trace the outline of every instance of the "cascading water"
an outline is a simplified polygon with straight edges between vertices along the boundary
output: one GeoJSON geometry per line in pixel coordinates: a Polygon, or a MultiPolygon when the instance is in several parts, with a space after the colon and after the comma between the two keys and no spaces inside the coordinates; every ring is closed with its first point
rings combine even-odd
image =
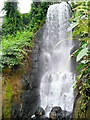
{"type": "Polygon", "coordinates": [[[51,5],[48,10],[45,28],[44,27],[42,42],[43,40],[40,57],[41,69],[41,73],[42,73],[41,77],[40,92],[41,106],[45,109],[47,113],[50,112],[51,108],[55,106],[59,106],[64,110],[71,112],[72,112],[74,100],[73,82],[75,79],[75,75],[73,74],[70,57],[70,52],[73,47],[72,32],[72,31],[67,32],[67,29],[70,23],[68,21],[70,18],[70,10],[69,5],[65,2],[61,2],[63,3],[51,5]]]}

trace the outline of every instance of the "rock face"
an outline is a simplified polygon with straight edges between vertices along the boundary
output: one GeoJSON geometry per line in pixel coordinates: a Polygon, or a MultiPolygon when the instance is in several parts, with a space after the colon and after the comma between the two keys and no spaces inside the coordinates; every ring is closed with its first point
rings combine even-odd
{"type": "Polygon", "coordinates": [[[32,54],[30,58],[31,58],[30,60],[31,64],[30,62],[29,66],[25,72],[25,73],[22,74],[20,78],[21,86],[22,86],[22,90],[20,94],[20,102],[18,103],[12,98],[14,102],[12,103],[11,108],[12,108],[11,111],[11,117],[14,118],[26,119],[28,120],[28,119],[36,110],[38,106],[37,106],[39,103],[39,90],[38,92],[39,86],[39,82],[37,78],[38,78],[37,60],[38,58],[37,59],[38,49],[37,45],[35,42],[35,47],[32,54]]]}
{"type": "MultiPolygon", "coordinates": [[[[39,94],[39,90],[40,80],[38,79],[39,77],[38,78],[39,74],[38,61],[39,57],[38,59],[39,53],[39,49],[40,35],[42,30],[41,29],[36,33],[34,41],[34,48],[32,49],[32,53],[30,57],[30,64],[31,64],[27,71],[21,78],[22,86],[23,90],[20,96],[22,105],[21,106],[22,115],[21,118],[25,119],[24,118],[28,120],[28,118],[34,114],[37,109],[40,101],[39,94]]],[[[14,107],[13,108],[14,110],[14,107]]],[[[20,113],[21,115],[21,112],[20,113]]]]}

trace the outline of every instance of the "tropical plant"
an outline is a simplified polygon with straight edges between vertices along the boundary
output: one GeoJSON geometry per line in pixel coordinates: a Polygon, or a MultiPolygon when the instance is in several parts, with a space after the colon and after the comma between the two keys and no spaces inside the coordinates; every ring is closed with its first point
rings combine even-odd
{"type": "Polygon", "coordinates": [[[84,112],[85,112],[86,108],[87,108],[87,104],[90,99],[90,34],[89,36],[90,28],[90,1],[86,1],[88,2],[78,2],[74,3],[74,7],[73,9],[74,13],[71,19],[71,23],[72,22],[69,28],[67,29],[69,30],[73,29],[73,37],[74,37],[79,40],[80,40],[80,45],[78,49],[72,54],[78,56],[76,57],[76,61],[79,62],[79,63],[76,69],[79,70],[79,74],[77,75],[77,79],[78,79],[76,83],[77,83],[76,86],[78,87],[79,91],[78,89],[80,95],[82,95],[81,104],[81,111],[84,112]],[[79,83],[80,83],[79,86],[77,86],[78,84],[79,83]]]}

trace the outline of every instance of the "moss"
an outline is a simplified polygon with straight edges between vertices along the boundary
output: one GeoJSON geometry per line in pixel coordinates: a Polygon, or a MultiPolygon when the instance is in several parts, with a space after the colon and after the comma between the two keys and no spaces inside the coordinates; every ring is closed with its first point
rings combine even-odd
{"type": "Polygon", "coordinates": [[[4,101],[3,106],[3,114],[4,118],[10,118],[11,110],[11,104],[12,90],[12,86],[10,81],[7,81],[5,89],[4,101]]]}
{"type": "Polygon", "coordinates": [[[19,68],[18,67],[11,69],[7,67],[5,68],[4,69],[2,73],[2,82],[3,80],[2,85],[2,100],[3,98],[2,105],[3,106],[2,113],[3,119],[9,119],[11,118],[12,104],[15,103],[20,104],[21,102],[20,95],[22,92],[22,80],[21,82],[22,78],[21,80],[23,74],[28,71],[28,68],[30,68],[30,59],[28,56],[28,59],[26,59],[25,67],[23,66],[19,68]]]}

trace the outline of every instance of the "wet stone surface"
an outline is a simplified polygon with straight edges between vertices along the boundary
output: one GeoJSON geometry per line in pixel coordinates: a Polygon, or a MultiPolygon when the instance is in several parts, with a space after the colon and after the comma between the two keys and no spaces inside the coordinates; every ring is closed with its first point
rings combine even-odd
{"type": "Polygon", "coordinates": [[[48,117],[45,116],[45,110],[41,107],[39,106],[36,111],[35,114],[35,116],[31,118],[33,119],[31,120],[49,120],[48,117]]]}
{"type": "Polygon", "coordinates": [[[62,113],[62,109],[61,108],[56,106],[57,107],[53,107],[49,115],[49,118],[52,120],[62,119],[63,117],[62,113]]]}
{"type": "Polygon", "coordinates": [[[31,116],[31,120],[71,120],[71,113],[66,111],[64,111],[60,108],[62,107],[57,106],[55,107],[53,107],[49,114],[49,119],[46,115],[45,117],[45,111],[42,107],[38,107],[36,111],[32,117],[31,116]]]}

